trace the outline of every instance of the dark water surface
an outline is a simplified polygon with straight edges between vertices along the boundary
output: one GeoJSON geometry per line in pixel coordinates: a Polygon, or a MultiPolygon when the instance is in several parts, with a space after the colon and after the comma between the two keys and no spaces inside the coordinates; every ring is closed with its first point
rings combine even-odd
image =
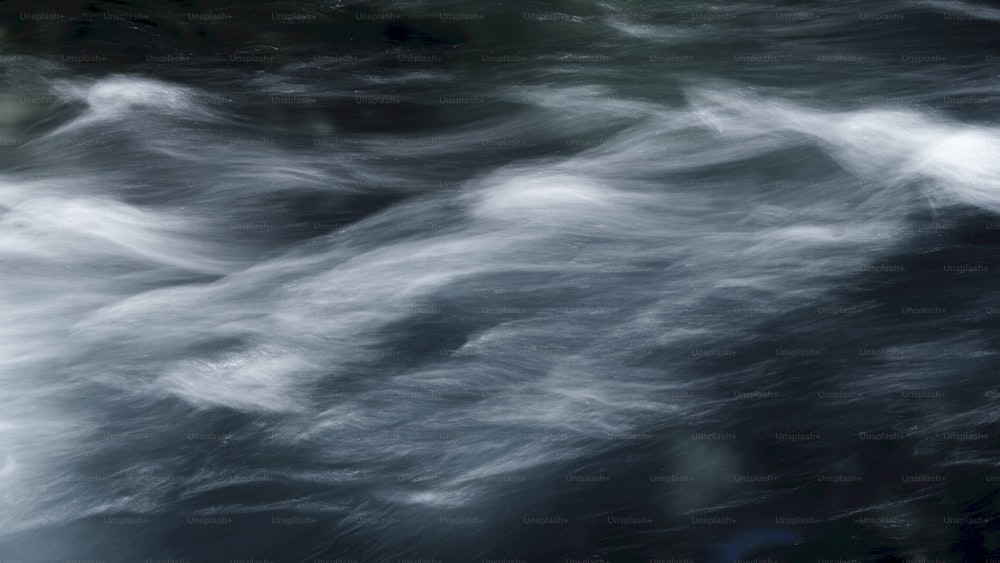
{"type": "Polygon", "coordinates": [[[1000,556],[1000,331],[1000,125],[1000,8],[960,1],[715,3],[594,1],[454,3],[404,0],[397,2],[3,2],[0,47],[0,562],[372,562],[981,561],[1000,556]]]}

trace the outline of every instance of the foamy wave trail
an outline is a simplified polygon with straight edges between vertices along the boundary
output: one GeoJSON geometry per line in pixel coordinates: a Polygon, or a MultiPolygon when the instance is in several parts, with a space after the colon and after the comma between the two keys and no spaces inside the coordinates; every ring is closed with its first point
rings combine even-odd
{"type": "Polygon", "coordinates": [[[96,1],[85,15],[26,10],[2,38],[0,129],[0,557],[21,561],[491,561],[976,560],[994,550],[998,362],[996,274],[1000,227],[1000,127],[989,110],[998,82],[991,67],[994,9],[969,3],[807,4],[589,2],[458,7],[421,1],[149,11],[96,1]]]}

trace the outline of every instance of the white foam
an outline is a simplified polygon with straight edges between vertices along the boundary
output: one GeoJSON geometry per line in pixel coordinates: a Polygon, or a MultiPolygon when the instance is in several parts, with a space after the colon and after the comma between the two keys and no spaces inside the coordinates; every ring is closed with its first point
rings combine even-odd
{"type": "Polygon", "coordinates": [[[816,139],[838,162],[861,178],[875,184],[886,184],[889,191],[886,207],[917,201],[925,180],[929,180],[933,195],[954,201],[961,201],[995,210],[1000,209],[1000,145],[995,140],[1000,137],[1000,129],[961,124],[908,109],[871,109],[842,112],[827,112],[777,100],[765,100],[745,94],[735,95],[713,90],[694,90],[691,97],[694,110],[723,135],[760,136],[782,131],[790,131],[816,139]]]}
{"type": "Polygon", "coordinates": [[[214,405],[249,411],[298,411],[298,390],[299,375],[316,369],[303,356],[293,351],[265,345],[245,351],[222,353],[219,358],[204,360],[183,360],[157,380],[157,387],[176,395],[196,405],[207,406],[214,405]]]}
{"type": "Polygon", "coordinates": [[[114,75],[93,82],[73,81],[56,81],[53,86],[53,93],[68,102],[85,102],[88,110],[71,122],[49,133],[46,137],[61,135],[94,125],[133,117],[137,113],[157,113],[171,116],[203,119],[211,117],[211,113],[196,102],[196,91],[190,88],[153,79],[124,75],[114,75]]]}
{"type": "Polygon", "coordinates": [[[593,220],[594,216],[619,215],[628,210],[623,204],[624,197],[616,194],[611,190],[577,176],[539,173],[515,174],[508,178],[502,177],[500,182],[480,190],[479,195],[480,200],[473,211],[479,218],[505,221],[556,224],[564,222],[583,222],[593,220]]]}
{"type": "Polygon", "coordinates": [[[108,198],[58,197],[30,198],[16,203],[0,222],[0,256],[27,256],[36,259],[57,261],[63,265],[93,263],[104,260],[131,258],[195,271],[217,273],[224,271],[224,264],[214,257],[213,246],[192,240],[186,235],[204,228],[190,219],[168,213],[140,209],[108,198]]]}

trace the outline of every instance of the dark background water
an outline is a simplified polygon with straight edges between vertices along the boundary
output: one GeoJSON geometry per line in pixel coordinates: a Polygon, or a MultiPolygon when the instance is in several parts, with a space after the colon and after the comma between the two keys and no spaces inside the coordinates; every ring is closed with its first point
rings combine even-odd
{"type": "Polygon", "coordinates": [[[996,125],[1000,10],[969,2],[588,2],[396,3],[0,2],[0,165],[0,561],[591,561],[983,561],[1000,556],[996,280],[1000,240],[1000,133],[996,125]]]}

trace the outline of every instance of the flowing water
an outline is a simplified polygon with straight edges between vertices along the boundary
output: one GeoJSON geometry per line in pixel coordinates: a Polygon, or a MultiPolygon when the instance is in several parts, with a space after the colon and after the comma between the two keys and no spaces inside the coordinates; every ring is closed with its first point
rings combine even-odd
{"type": "Polygon", "coordinates": [[[961,1],[720,2],[522,1],[455,5],[437,0],[274,3],[258,5],[195,2],[3,4],[0,107],[0,555],[3,561],[554,562],[901,560],[979,561],[1000,552],[999,334],[1000,126],[996,121],[1000,10],[961,1]]]}

